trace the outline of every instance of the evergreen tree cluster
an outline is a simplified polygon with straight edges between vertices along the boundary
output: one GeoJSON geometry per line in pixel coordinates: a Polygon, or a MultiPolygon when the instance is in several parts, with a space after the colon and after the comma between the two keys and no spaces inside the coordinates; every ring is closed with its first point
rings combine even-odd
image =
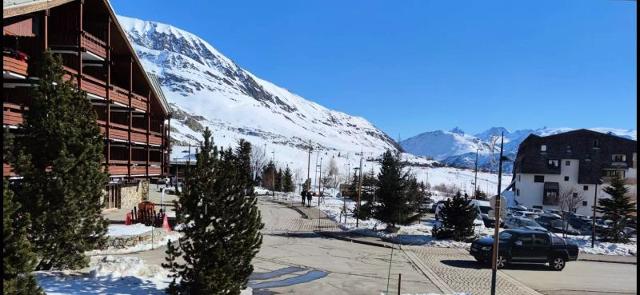
{"type": "Polygon", "coordinates": [[[445,201],[443,207],[440,212],[440,216],[442,217],[442,225],[438,227],[434,227],[433,234],[437,239],[450,238],[457,241],[465,241],[474,235],[474,227],[473,223],[477,215],[477,209],[471,204],[471,200],[462,196],[460,192],[457,192],[454,197],[445,201]]]}
{"type": "Polygon", "coordinates": [[[291,171],[289,167],[287,166],[284,171],[280,168],[276,168],[275,164],[270,161],[263,169],[260,178],[261,182],[261,186],[270,190],[281,192],[293,192],[295,189],[295,185],[293,181],[293,176],[291,171]]]}
{"type": "Polygon", "coordinates": [[[239,294],[247,285],[249,275],[253,272],[251,261],[258,251],[262,242],[262,237],[259,231],[263,226],[257,206],[257,199],[253,191],[253,183],[251,169],[251,144],[242,140],[236,150],[220,150],[213,145],[210,129],[204,131],[204,140],[197,158],[197,162],[186,179],[184,193],[177,204],[177,214],[180,221],[186,225],[182,230],[184,234],[175,245],[168,243],[166,262],[162,265],[169,270],[173,279],[167,291],[171,294],[239,294]],[[184,263],[177,262],[182,258],[184,263]]]}
{"type": "MultiPolygon", "coordinates": [[[[32,100],[24,121],[11,145],[3,148],[6,159],[20,178],[8,189],[5,178],[3,203],[9,211],[4,211],[5,246],[3,250],[5,257],[5,279],[14,280],[8,285],[19,289],[32,290],[22,294],[35,294],[39,291],[28,273],[32,270],[75,269],[88,266],[88,259],[83,252],[98,248],[106,241],[107,221],[101,216],[102,202],[108,178],[103,165],[103,137],[97,124],[95,112],[85,93],[64,79],[61,59],[46,51],[40,60],[37,74],[40,78],[31,95],[32,100]]],[[[16,294],[10,290],[4,294],[16,294]]]]}
{"type": "Polygon", "coordinates": [[[636,212],[636,203],[631,201],[630,197],[628,195],[628,188],[626,187],[623,179],[619,177],[613,177],[610,184],[602,190],[612,197],[598,200],[598,205],[596,208],[597,212],[603,213],[603,218],[613,221],[610,227],[604,231],[603,239],[612,242],[623,242],[625,243],[629,241],[629,237],[625,234],[624,229],[630,221],[632,217],[632,213],[636,212]]]}

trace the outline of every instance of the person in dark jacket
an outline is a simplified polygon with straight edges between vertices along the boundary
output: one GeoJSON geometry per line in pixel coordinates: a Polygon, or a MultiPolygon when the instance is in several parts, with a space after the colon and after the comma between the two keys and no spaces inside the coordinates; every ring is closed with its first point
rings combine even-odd
{"type": "Polygon", "coordinates": [[[310,207],[312,199],[312,195],[310,191],[307,191],[306,196],[307,194],[307,207],[310,207]]]}
{"type": "Polygon", "coordinates": [[[301,193],[302,199],[302,206],[305,206],[305,202],[306,196],[307,191],[305,190],[304,189],[301,193]]]}

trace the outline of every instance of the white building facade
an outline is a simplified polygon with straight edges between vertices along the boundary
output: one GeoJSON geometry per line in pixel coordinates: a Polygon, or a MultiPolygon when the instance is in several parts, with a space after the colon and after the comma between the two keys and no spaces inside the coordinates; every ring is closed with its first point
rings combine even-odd
{"type": "Polygon", "coordinates": [[[544,137],[533,135],[524,140],[519,149],[514,166],[513,178],[511,188],[518,203],[529,208],[547,209],[570,210],[583,215],[592,215],[594,202],[599,199],[609,197],[602,189],[606,187],[612,176],[617,175],[623,178],[629,189],[628,195],[635,201],[637,200],[637,154],[635,141],[608,134],[604,134],[587,130],[577,130],[570,132],[544,137]],[[575,208],[563,207],[560,203],[567,196],[571,196],[574,200],[575,208]]]}

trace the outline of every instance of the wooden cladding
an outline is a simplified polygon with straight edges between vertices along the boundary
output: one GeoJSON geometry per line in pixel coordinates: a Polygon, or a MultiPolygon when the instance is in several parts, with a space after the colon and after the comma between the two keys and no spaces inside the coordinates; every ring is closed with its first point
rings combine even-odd
{"type": "Polygon", "coordinates": [[[81,31],[81,45],[84,49],[93,53],[101,57],[106,58],[107,54],[106,43],[98,38],[92,35],[85,31],[81,31]]]}
{"type": "Polygon", "coordinates": [[[3,56],[3,71],[9,71],[22,76],[28,76],[28,71],[27,73],[28,65],[27,61],[18,59],[10,56],[3,56]]]}
{"type": "Polygon", "coordinates": [[[3,102],[3,125],[11,125],[15,126],[23,123],[24,119],[24,113],[27,109],[26,107],[13,103],[3,102]]]}
{"type": "Polygon", "coordinates": [[[109,95],[111,100],[118,103],[128,106],[129,102],[129,96],[128,91],[124,89],[117,86],[112,85],[110,91],[109,95]]]}

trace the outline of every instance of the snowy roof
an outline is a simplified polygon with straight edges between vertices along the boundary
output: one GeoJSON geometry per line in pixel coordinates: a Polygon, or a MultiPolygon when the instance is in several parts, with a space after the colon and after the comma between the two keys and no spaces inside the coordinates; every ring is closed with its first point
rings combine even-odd
{"type": "Polygon", "coordinates": [[[3,19],[6,18],[21,15],[54,7],[67,3],[74,1],[75,0],[3,0],[3,19]]]}

